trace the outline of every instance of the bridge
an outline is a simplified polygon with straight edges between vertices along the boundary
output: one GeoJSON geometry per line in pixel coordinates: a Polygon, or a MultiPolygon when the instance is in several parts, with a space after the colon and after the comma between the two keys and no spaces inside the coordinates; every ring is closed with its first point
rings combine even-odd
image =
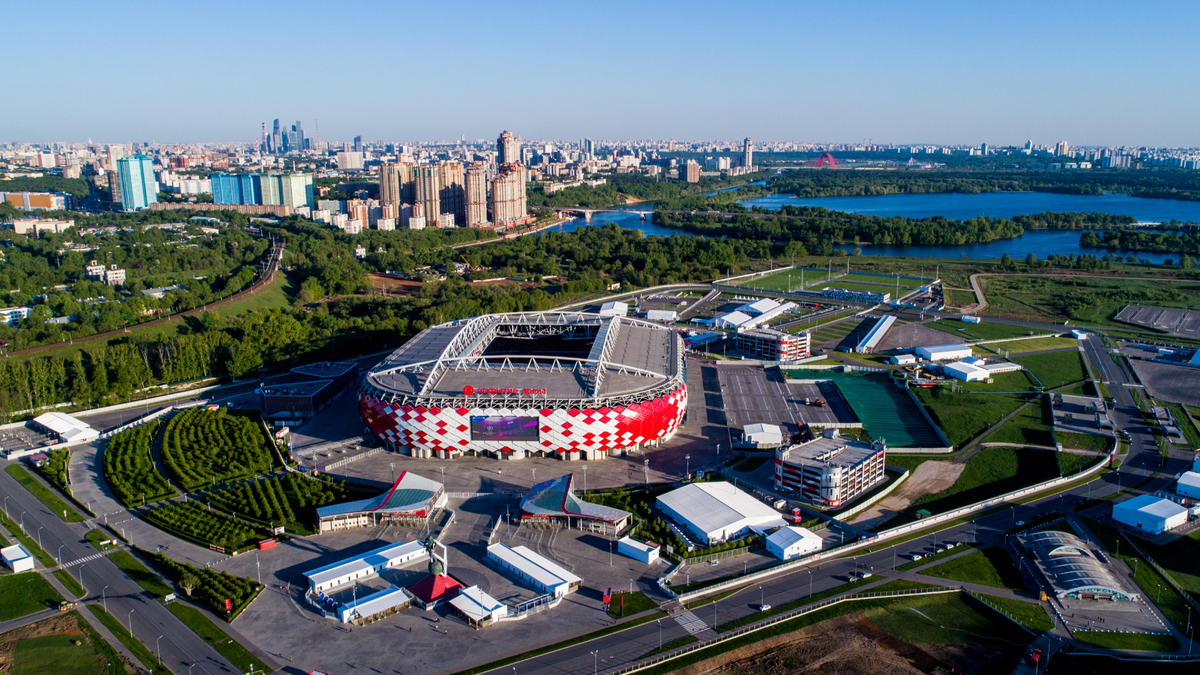
{"type": "Polygon", "coordinates": [[[587,221],[591,220],[593,214],[606,212],[617,213],[637,213],[643,222],[654,212],[651,210],[642,210],[607,208],[600,208],[596,209],[577,207],[569,208],[555,208],[556,212],[561,215],[573,215],[577,217],[582,216],[587,221]]]}

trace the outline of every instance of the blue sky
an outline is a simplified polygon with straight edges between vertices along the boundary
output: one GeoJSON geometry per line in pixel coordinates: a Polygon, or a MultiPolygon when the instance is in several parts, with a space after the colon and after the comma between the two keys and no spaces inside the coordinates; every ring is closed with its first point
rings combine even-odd
{"type": "Polygon", "coordinates": [[[7,70],[49,87],[10,93],[0,112],[0,141],[193,142],[255,140],[262,122],[301,120],[311,133],[319,119],[322,140],[423,140],[493,138],[504,128],[528,138],[599,138],[754,139],[835,142],[1016,144],[1067,141],[1074,145],[1200,145],[1199,3],[1195,2],[683,2],[240,2],[19,2],[5,10],[7,70]]]}

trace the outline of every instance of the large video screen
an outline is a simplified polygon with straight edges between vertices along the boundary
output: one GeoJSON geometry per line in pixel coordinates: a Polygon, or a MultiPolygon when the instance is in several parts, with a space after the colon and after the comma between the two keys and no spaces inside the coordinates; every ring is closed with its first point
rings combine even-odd
{"type": "Polygon", "coordinates": [[[539,419],[534,417],[475,416],[471,416],[471,423],[472,441],[539,441],[539,419]]]}

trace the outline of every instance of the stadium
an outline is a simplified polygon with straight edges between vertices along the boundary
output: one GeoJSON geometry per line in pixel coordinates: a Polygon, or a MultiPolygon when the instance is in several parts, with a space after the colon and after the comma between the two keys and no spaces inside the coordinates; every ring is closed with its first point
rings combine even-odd
{"type": "Polygon", "coordinates": [[[686,376],[681,338],[669,328],[643,320],[586,313],[544,312],[488,315],[436,325],[422,331],[365,375],[359,393],[359,411],[368,429],[388,449],[417,457],[489,456],[510,459],[538,456],[593,460],[657,445],[674,436],[687,407],[686,376]]]}

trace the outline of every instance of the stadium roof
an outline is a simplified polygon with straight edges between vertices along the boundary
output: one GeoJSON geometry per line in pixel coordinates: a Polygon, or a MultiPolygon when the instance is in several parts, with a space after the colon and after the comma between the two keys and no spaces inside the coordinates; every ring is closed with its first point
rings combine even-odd
{"type": "Polygon", "coordinates": [[[521,511],[534,516],[577,516],[611,522],[618,522],[629,517],[630,513],[616,508],[585,502],[577,498],[573,493],[573,474],[568,474],[543,482],[532,487],[527,495],[521,499],[521,511]]]}
{"type": "Polygon", "coordinates": [[[1123,599],[1136,599],[1137,595],[1128,592],[1112,572],[1092,554],[1086,542],[1074,534],[1055,530],[1048,530],[1018,536],[1018,540],[1031,554],[1035,563],[1054,589],[1057,597],[1076,597],[1082,593],[1092,594],[1096,593],[1113,595],[1123,599]]]}
{"type": "Polygon", "coordinates": [[[670,328],[639,319],[585,313],[541,312],[487,315],[430,327],[419,333],[368,373],[366,380],[386,394],[419,397],[471,397],[485,404],[495,401],[495,407],[510,407],[503,397],[516,391],[525,403],[553,398],[592,399],[642,392],[682,377],[680,339],[670,328]],[[552,336],[593,338],[592,350],[585,358],[537,354],[535,338],[552,336]],[[485,355],[487,347],[497,337],[533,338],[528,355],[485,355]],[[536,394],[522,393],[524,388],[536,388],[536,394]]]}
{"type": "Polygon", "coordinates": [[[658,497],[658,502],[687,522],[696,532],[713,533],[739,530],[743,528],[766,529],[787,524],[781,514],[728,482],[710,482],[689,484],[658,497]]]}
{"type": "Polygon", "coordinates": [[[76,442],[86,442],[97,439],[100,433],[86,423],[70,415],[57,412],[47,412],[33,419],[35,423],[49,430],[59,437],[61,441],[69,443],[76,442]]]}
{"type": "Polygon", "coordinates": [[[428,509],[430,504],[442,490],[442,484],[403,470],[391,489],[379,496],[367,499],[348,502],[318,508],[317,513],[319,518],[357,513],[374,512],[397,514],[413,513],[428,509]]]}

